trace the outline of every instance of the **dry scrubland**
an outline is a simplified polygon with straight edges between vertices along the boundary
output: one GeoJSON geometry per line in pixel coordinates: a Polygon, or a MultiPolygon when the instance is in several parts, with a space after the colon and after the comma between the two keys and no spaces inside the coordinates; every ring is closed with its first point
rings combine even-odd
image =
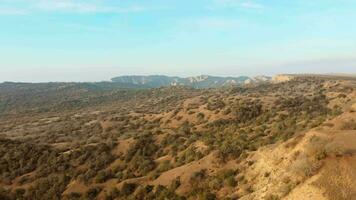
{"type": "Polygon", "coordinates": [[[164,88],[143,90],[123,89],[100,84],[55,83],[47,84],[23,84],[5,83],[0,85],[0,199],[185,199],[256,199],[269,200],[286,199],[290,200],[311,199],[356,199],[356,81],[352,79],[304,76],[295,76],[290,80],[276,83],[227,88],[198,90],[181,87],[164,88]]]}

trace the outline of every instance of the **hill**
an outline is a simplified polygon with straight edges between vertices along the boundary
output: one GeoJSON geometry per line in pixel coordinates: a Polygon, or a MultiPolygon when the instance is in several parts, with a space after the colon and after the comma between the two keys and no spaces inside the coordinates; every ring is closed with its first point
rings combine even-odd
{"type": "Polygon", "coordinates": [[[220,88],[200,89],[178,86],[147,89],[131,89],[104,83],[97,84],[81,83],[45,83],[41,84],[5,83],[0,85],[0,199],[189,199],[259,199],[263,200],[284,199],[292,200],[307,199],[354,199],[356,194],[354,181],[356,170],[355,164],[356,112],[356,80],[338,77],[328,78],[321,76],[295,76],[284,82],[252,84],[220,88]]]}
{"type": "Polygon", "coordinates": [[[232,77],[220,77],[203,75],[194,77],[183,78],[177,77],[173,77],[158,75],[154,75],[152,76],[122,76],[113,78],[112,81],[119,83],[136,85],[138,87],[154,88],[166,86],[187,86],[199,89],[208,88],[214,88],[228,86],[241,85],[251,83],[258,83],[268,81],[272,78],[265,76],[250,78],[246,76],[232,77]]]}

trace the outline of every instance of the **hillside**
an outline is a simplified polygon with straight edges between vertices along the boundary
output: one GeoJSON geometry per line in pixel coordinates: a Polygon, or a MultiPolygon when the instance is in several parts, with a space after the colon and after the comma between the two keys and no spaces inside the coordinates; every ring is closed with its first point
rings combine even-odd
{"type": "MultiPolygon", "coordinates": [[[[0,199],[186,199],[257,199],[266,200],[285,199],[289,200],[312,199],[356,199],[356,186],[353,180],[356,176],[356,80],[342,77],[294,76],[290,79],[271,83],[263,81],[258,84],[245,84],[237,86],[205,89],[199,85],[190,85],[143,89],[122,88],[121,84],[134,84],[130,78],[122,78],[117,86],[110,83],[91,84],[87,83],[54,83],[32,84],[8,83],[0,84],[0,199]]],[[[143,83],[156,85],[155,80],[143,83]]],[[[172,84],[169,80],[157,84],[172,84]]]]}

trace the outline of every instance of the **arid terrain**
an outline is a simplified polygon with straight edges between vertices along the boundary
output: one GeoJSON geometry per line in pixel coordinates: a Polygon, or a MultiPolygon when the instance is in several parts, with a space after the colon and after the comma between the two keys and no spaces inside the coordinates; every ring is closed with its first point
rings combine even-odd
{"type": "Polygon", "coordinates": [[[210,200],[217,199],[270,200],[351,200],[356,198],[356,78],[340,76],[284,75],[267,82],[207,89],[198,89],[182,86],[175,86],[146,89],[124,88],[113,83],[0,83],[0,199],[44,199],[136,199],[168,199],[210,200]]]}

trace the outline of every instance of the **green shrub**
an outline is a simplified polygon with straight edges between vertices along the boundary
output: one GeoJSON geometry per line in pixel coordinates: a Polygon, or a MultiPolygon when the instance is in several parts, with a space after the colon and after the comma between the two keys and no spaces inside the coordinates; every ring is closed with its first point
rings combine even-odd
{"type": "Polygon", "coordinates": [[[237,184],[237,182],[233,176],[228,177],[225,181],[226,185],[230,186],[231,187],[235,187],[237,184]]]}
{"type": "Polygon", "coordinates": [[[102,188],[100,187],[90,187],[92,188],[88,188],[90,189],[86,192],[85,197],[89,199],[96,199],[97,195],[101,192],[102,188]]]}
{"type": "Polygon", "coordinates": [[[131,195],[134,191],[135,192],[137,185],[133,183],[127,183],[125,182],[122,187],[120,193],[120,195],[127,196],[131,195]]]}

